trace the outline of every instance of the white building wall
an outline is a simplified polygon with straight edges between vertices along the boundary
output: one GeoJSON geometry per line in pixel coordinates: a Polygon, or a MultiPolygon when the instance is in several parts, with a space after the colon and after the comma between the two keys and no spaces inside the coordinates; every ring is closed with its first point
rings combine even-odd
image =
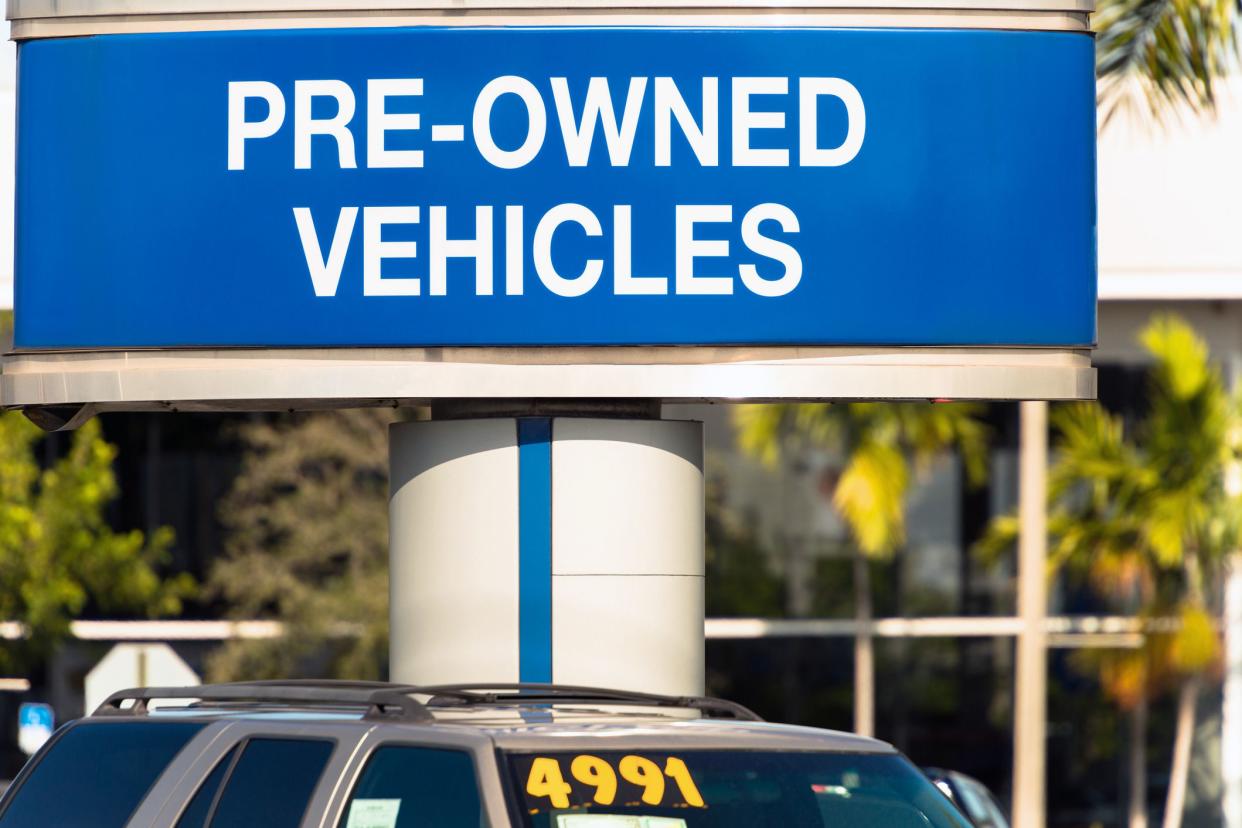
{"type": "Polygon", "coordinates": [[[1222,84],[1220,107],[1216,118],[1187,117],[1160,127],[1133,117],[1117,117],[1101,131],[1098,150],[1100,299],[1104,301],[1123,299],[1242,299],[1242,78],[1241,74],[1222,84]]]}

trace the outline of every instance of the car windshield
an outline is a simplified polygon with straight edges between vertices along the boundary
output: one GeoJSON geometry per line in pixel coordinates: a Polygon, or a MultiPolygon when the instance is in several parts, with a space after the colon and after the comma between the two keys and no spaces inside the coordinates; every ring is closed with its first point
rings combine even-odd
{"type": "Polygon", "coordinates": [[[980,828],[1009,828],[1006,818],[989,791],[978,782],[968,777],[957,775],[955,780],[966,811],[980,828]]]}
{"type": "Polygon", "coordinates": [[[682,752],[620,751],[509,753],[508,766],[519,809],[518,821],[527,828],[753,828],[762,826],[812,828],[970,828],[953,804],[923,775],[899,755],[796,752],[690,750],[682,752]]]}

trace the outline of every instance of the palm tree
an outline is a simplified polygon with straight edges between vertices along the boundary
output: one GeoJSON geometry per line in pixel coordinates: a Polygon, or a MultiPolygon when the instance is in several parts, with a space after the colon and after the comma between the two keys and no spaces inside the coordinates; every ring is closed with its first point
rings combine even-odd
{"type": "Polygon", "coordinates": [[[1242,0],[1101,0],[1093,21],[1097,32],[1097,71],[1100,81],[1100,94],[1105,123],[1121,108],[1139,103],[1158,120],[1180,110],[1213,112],[1218,96],[1217,81],[1235,65],[1239,50],[1236,26],[1242,0]]]}
{"type": "Polygon", "coordinates": [[[969,480],[979,483],[987,474],[987,431],[978,418],[978,404],[887,403],[842,403],[838,404],[778,404],[739,406],[734,413],[740,447],[772,466],[783,453],[822,450],[835,459],[827,476],[826,497],[847,525],[855,549],[854,570],[855,618],[859,623],[855,641],[855,730],[867,736],[874,732],[874,663],[872,637],[868,627],[872,615],[869,560],[889,558],[905,541],[905,502],[911,480],[911,460],[921,469],[953,445],[960,448],[969,480]]]}
{"type": "MultiPolygon", "coordinates": [[[[1108,601],[1143,618],[1180,617],[1176,630],[1149,634],[1142,648],[1129,652],[1108,652],[1078,657],[1097,671],[1106,693],[1132,714],[1132,750],[1143,750],[1146,706],[1149,696],[1170,683],[1178,688],[1177,724],[1164,827],[1177,828],[1181,823],[1201,676],[1218,657],[1218,639],[1209,612],[1208,583],[1219,583],[1228,555],[1239,546],[1242,502],[1226,483],[1238,459],[1239,415],[1216,366],[1211,363],[1206,345],[1187,324],[1172,316],[1155,317],[1140,337],[1154,362],[1150,377],[1150,410],[1130,435],[1123,422],[1094,401],[1058,407],[1052,418],[1059,451],[1049,473],[1048,502],[1049,566],[1086,579],[1108,601]]],[[[1140,754],[1131,759],[1131,828],[1145,823],[1144,763],[1140,754]]],[[[1016,519],[1011,515],[995,520],[980,549],[995,553],[1016,538],[1016,519]]]]}

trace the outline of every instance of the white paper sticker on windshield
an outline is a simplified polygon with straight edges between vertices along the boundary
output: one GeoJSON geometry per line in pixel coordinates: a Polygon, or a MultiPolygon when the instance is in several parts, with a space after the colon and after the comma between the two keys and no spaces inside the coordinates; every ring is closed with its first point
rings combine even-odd
{"type": "Polygon", "coordinates": [[[352,802],[345,828],[396,828],[401,799],[356,799],[352,802]]]}
{"type": "Polygon", "coordinates": [[[599,814],[563,814],[557,816],[557,828],[688,828],[685,819],[677,818],[599,814]]]}

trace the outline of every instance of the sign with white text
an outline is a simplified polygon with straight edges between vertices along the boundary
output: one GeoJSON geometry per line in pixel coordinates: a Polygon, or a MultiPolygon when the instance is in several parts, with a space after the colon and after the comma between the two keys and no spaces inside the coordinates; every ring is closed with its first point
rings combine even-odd
{"type": "Polygon", "coordinates": [[[189,347],[671,345],[1091,345],[1095,336],[1094,50],[1090,35],[1052,32],[810,29],[379,28],[103,36],[27,42],[20,49],[15,339],[18,349],[189,347]]]}

